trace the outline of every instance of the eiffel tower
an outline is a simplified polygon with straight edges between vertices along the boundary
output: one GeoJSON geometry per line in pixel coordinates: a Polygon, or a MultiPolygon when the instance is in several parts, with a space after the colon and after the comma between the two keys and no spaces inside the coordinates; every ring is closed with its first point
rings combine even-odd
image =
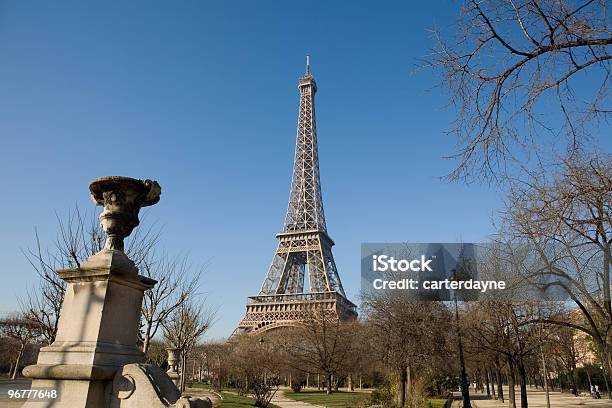
{"type": "Polygon", "coordinates": [[[298,81],[300,100],[294,166],[288,207],[282,232],[278,233],[279,244],[266,277],[258,295],[249,297],[246,308],[246,314],[233,334],[249,333],[254,334],[280,327],[295,326],[308,317],[312,311],[319,311],[329,318],[348,320],[356,318],[356,306],[346,297],[331,250],[335,242],[328,236],[324,214],[320,182],[314,97],[318,87],[310,71],[309,57],[307,55],[306,72],[298,81]],[[308,287],[304,287],[306,275],[308,279],[308,287]]]}

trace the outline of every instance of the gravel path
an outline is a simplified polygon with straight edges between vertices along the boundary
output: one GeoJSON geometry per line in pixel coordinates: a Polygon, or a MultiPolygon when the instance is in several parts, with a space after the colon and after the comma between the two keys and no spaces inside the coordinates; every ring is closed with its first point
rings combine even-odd
{"type": "Polygon", "coordinates": [[[300,401],[296,401],[285,397],[282,390],[279,390],[274,397],[271,402],[276,405],[282,408],[305,408],[320,407],[320,406],[300,401]]]}
{"type": "MultiPolygon", "coordinates": [[[[608,407],[612,407],[612,401],[605,399],[604,394],[602,399],[595,399],[588,397],[576,397],[568,393],[554,392],[550,391],[550,403],[551,407],[595,407],[599,408],[608,407]]],[[[508,388],[504,386],[504,395],[506,399],[504,404],[495,400],[488,399],[483,395],[475,394],[471,404],[478,408],[504,408],[508,406],[508,388]]],[[[527,391],[529,408],[546,408],[546,401],[545,392],[541,389],[537,389],[530,387],[527,391]]],[[[520,405],[520,391],[517,387],[516,392],[517,406],[520,405]]]]}

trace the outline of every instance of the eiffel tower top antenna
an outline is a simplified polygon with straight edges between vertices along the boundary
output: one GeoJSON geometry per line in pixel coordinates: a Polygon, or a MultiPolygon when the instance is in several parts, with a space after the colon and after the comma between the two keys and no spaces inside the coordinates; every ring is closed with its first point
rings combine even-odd
{"type": "Polygon", "coordinates": [[[308,53],[306,56],[306,74],[310,74],[310,56],[308,53]]]}

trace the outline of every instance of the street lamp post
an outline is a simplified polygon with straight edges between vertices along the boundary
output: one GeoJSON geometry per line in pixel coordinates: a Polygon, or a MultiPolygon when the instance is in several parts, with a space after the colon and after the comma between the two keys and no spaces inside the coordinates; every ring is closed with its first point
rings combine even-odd
{"type": "MultiPolygon", "coordinates": [[[[263,335],[259,340],[259,344],[262,350],[264,349],[264,345],[265,341],[263,335]]],[[[263,372],[264,376],[263,381],[264,379],[264,385],[268,386],[267,385],[267,372],[264,366],[263,372]]]]}
{"type": "MultiPolygon", "coordinates": [[[[458,341],[458,345],[460,368],[460,386],[462,395],[463,403],[463,408],[471,408],[471,405],[469,393],[469,386],[467,380],[467,376],[465,367],[465,363],[462,340],[459,322],[459,318],[457,296],[455,289],[453,292],[454,308],[455,306],[456,333],[458,341]]],[[[453,272],[453,280],[456,280],[456,269],[453,272]]]]}
{"type": "Polygon", "coordinates": [[[223,389],[222,388],[221,379],[221,364],[220,355],[217,355],[218,369],[218,382],[219,390],[223,389]]]}
{"type": "MultiPolygon", "coordinates": [[[[540,351],[542,361],[544,380],[545,389],[546,403],[546,407],[549,408],[551,407],[550,402],[550,397],[548,379],[548,373],[545,356],[543,348],[542,324],[540,321],[539,325],[540,351]]],[[[576,396],[577,394],[577,390],[574,390],[576,396]]]]}

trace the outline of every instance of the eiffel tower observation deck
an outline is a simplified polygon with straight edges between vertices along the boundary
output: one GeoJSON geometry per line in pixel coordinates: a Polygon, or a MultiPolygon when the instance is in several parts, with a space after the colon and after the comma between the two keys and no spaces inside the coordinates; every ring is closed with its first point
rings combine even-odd
{"type": "Polygon", "coordinates": [[[255,334],[280,327],[297,326],[314,312],[322,312],[325,317],[346,320],[357,318],[356,306],[346,297],[331,250],[334,243],[328,234],[324,214],[319,171],[315,108],[314,98],[317,90],[317,85],[310,71],[309,57],[307,57],[306,73],[298,81],[300,100],[293,175],[288,207],[282,232],[278,233],[279,244],[266,277],[258,294],[249,298],[246,308],[246,315],[239,324],[234,334],[247,333],[255,334]]]}

